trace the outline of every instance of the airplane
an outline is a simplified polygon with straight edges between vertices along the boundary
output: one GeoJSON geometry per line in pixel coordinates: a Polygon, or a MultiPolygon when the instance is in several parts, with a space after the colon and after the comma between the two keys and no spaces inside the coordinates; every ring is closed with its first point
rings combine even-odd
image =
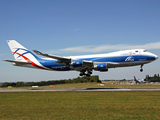
{"type": "Polygon", "coordinates": [[[73,70],[78,71],[80,72],[79,76],[89,76],[92,74],[93,70],[103,72],[107,72],[109,68],[125,67],[136,66],[140,65],[140,70],[142,73],[143,69],[143,65],[154,61],[159,58],[158,57],[158,56],[152,53],[151,53],[144,49],[136,49],[126,50],[104,54],[85,55],[77,56],[62,57],[43,53],[36,50],[33,50],[34,54],[17,42],[18,41],[12,40],[7,40],[7,42],[15,59],[16,60],[3,60],[9,62],[10,62],[15,66],[25,67],[43,69],[43,70],[60,71],[68,71],[73,70]],[[36,55],[40,55],[46,57],[48,58],[41,58],[36,55]]]}
{"type": "Polygon", "coordinates": [[[136,84],[139,83],[137,84],[144,83],[145,83],[144,79],[139,80],[138,81],[134,75],[134,80],[136,84]]]}

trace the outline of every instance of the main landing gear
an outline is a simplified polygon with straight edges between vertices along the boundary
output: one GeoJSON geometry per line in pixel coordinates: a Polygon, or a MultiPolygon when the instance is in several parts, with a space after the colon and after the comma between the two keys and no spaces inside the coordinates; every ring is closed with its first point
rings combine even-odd
{"type": "Polygon", "coordinates": [[[142,69],[143,65],[139,66],[141,67],[140,70],[140,72],[143,72],[143,67],[142,69]]]}
{"type": "Polygon", "coordinates": [[[88,70],[86,74],[86,71],[81,71],[79,75],[82,76],[84,76],[85,75],[90,77],[92,73],[92,71],[88,70]]]}

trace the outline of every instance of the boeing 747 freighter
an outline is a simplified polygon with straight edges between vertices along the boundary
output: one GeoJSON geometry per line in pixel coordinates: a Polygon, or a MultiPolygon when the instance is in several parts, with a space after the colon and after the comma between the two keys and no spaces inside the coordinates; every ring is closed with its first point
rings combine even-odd
{"type": "Polygon", "coordinates": [[[73,70],[78,71],[80,72],[80,76],[87,75],[85,76],[89,76],[91,75],[93,70],[97,71],[104,72],[108,71],[109,68],[125,67],[136,66],[140,65],[140,70],[142,73],[143,69],[143,65],[154,61],[158,58],[158,56],[152,53],[151,53],[144,49],[136,49],[126,50],[115,52],[104,54],[85,55],[81,56],[75,56],[63,57],[52,55],[47,54],[34,50],[35,55],[16,41],[14,40],[8,40],[7,42],[15,59],[16,60],[3,60],[9,62],[10,62],[15,66],[26,67],[42,69],[46,70],[59,71],[66,71],[73,70]],[[35,54],[36,54],[43,56],[48,58],[40,58],[37,56],[35,54]]]}

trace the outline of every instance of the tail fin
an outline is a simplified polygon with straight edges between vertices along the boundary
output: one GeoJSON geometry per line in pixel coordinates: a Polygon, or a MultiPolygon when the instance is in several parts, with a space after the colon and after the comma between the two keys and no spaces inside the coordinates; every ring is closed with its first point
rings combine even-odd
{"type": "Polygon", "coordinates": [[[134,75],[134,81],[137,83],[135,84],[139,83],[140,85],[140,83],[136,78],[134,75]]]}
{"type": "Polygon", "coordinates": [[[15,60],[20,61],[30,62],[31,59],[36,59],[39,57],[36,56],[27,49],[17,42],[18,41],[12,40],[8,40],[7,42],[15,59],[15,60]]]}

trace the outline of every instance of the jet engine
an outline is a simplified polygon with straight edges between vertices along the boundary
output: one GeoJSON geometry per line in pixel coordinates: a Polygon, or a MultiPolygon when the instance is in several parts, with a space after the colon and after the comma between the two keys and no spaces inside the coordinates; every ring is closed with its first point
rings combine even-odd
{"type": "Polygon", "coordinates": [[[82,67],[83,61],[81,60],[74,60],[76,61],[72,61],[71,66],[74,67],[82,67]]]}
{"type": "Polygon", "coordinates": [[[104,71],[108,71],[107,64],[108,63],[100,63],[94,66],[94,70],[97,70],[103,72],[104,71]]]}

